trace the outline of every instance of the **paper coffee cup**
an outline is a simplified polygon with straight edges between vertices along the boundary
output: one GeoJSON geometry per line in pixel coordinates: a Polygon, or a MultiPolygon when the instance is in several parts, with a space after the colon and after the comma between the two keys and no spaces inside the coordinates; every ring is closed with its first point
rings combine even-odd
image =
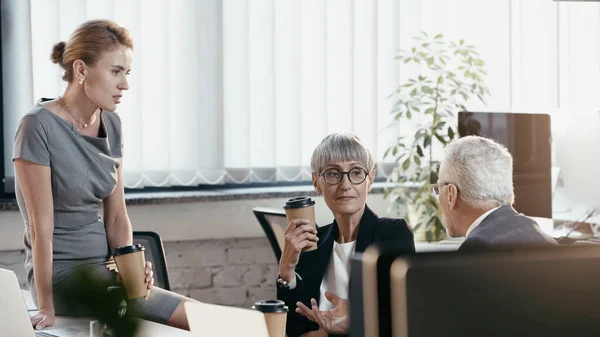
{"type": "Polygon", "coordinates": [[[128,298],[132,299],[144,296],[147,294],[147,286],[145,280],[145,264],[144,247],[139,244],[134,245],[115,248],[114,254],[113,255],[121,278],[127,292],[128,298]]]}
{"type": "Polygon", "coordinates": [[[268,330],[269,337],[285,337],[285,333],[286,323],[288,308],[283,301],[277,300],[263,300],[255,303],[251,308],[255,310],[261,311],[264,315],[268,330]]]}
{"type": "MultiPolygon", "coordinates": [[[[288,222],[294,219],[298,218],[302,218],[310,220],[310,225],[316,228],[315,219],[315,212],[314,207],[315,201],[308,197],[298,197],[289,199],[283,207],[285,211],[288,222]]],[[[312,251],[318,248],[316,242],[303,251],[312,251]]]]}

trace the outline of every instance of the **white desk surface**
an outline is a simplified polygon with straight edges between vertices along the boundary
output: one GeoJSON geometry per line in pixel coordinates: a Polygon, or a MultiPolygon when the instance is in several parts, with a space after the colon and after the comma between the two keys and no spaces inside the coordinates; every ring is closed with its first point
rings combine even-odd
{"type": "MultiPolygon", "coordinates": [[[[140,322],[136,336],[143,337],[187,337],[192,336],[191,332],[149,321],[143,320],[139,320],[140,322]]],[[[58,333],[61,329],[72,328],[80,331],[75,334],[64,335],[70,337],[89,337],[89,327],[91,318],[81,317],[76,317],[56,316],[55,325],[51,327],[41,330],[52,334],[54,329],[58,333]]],[[[35,309],[35,305],[31,297],[31,293],[27,290],[21,290],[28,309],[29,310],[35,309]]],[[[30,315],[35,314],[35,311],[30,311],[30,315]]]]}
{"type": "MultiPolygon", "coordinates": [[[[193,335],[190,332],[165,325],[144,320],[140,320],[139,328],[135,336],[140,337],[188,337],[193,335]]],[[[52,334],[54,330],[57,334],[61,329],[70,328],[79,330],[79,332],[75,334],[63,335],[70,337],[89,337],[89,332],[90,318],[57,316],[54,326],[41,330],[52,334]]]]}

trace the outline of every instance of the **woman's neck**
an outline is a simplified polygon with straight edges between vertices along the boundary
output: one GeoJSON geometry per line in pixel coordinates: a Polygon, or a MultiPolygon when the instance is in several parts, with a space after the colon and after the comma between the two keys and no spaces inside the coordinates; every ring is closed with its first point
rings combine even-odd
{"type": "Polygon", "coordinates": [[[61,98],[66,106],[67,106],[69,111],[77,120],[86,122],[90,120],[94,114],[99,108],[97,105],[90,100],[83,90],[82,86],[76,87],[70,83],[61,98]]]}
{"type": "Polygon", "coordinates": [[[361,220],[365,210],[365,205],[360,210],[352,214],[334,214],[334,216],[338,225],[339,233],[338,238],[335,240],[339,243],[346,243],[351,242],[356,240],[358,232],[360,221],[361,220]]]}

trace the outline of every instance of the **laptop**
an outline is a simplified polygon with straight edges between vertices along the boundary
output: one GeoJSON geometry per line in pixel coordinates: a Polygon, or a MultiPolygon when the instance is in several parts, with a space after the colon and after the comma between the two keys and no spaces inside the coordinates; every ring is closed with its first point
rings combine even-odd
{"type": "Polygon", "coordinates": [[[13,337],[17,336],[30,337],[57,337],[58,335],[51,334],[46,332],[40,331],[35,332],[32,326],[26,305],[19,286],[18,280],[14,272],[9,270],[0,269],[0,297],[3,303],[0,306],[0,337],[13,337]]]}
{"type": "Polygon", "coordinates": [[[269,337],[266,322],[263,313],[255,310],[201,303],[185,302],[185,307],[190,330],[192,336],[224,336],[269,337]]]}

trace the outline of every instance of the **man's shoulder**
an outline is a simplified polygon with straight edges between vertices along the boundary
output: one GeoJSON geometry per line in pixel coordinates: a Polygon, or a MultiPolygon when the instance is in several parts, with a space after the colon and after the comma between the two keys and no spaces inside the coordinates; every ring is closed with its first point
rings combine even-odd
{"type": "Polygon", "coordinates": [[[543,232],[537,223],[531,218],[515,212],[515,213],[502,216],[491,219],[485,219],[469,236],[463,243],[464,246],[489,246],[508,245],[547,244],[555,244],[554,240],[543,232]]]}

